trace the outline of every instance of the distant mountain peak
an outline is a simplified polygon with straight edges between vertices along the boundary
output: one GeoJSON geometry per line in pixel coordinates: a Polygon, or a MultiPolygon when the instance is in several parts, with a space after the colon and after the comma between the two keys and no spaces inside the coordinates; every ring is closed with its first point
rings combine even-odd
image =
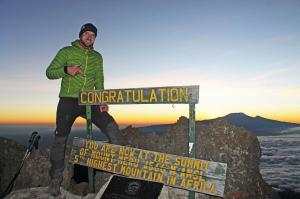
{"type": "MultiPolygon", "coordinates": [[[[236,126],[243,127],[251,132],[252,132],[259,136],[266,135],[281,135],[283,131],[284,132],[293,132],[293,134],[297,133],[298,131],[300,135],[300,124],[295,123],[285,122],[279,121],[258,116],[253,117],[246,114],[242,112],[239,112],[235,113],[231,113],[224,116],[213,119],[205,120],[201,120],[201,123],[208,124],[214,121],[219,119],[223,119],[236,126]]],[[[165,125],[155,125],[151,126],[141,127],[140,130],[145,133],[151,132],[162,133],[167,129],[169,125],[167,124],[163,124],[165,125]]],[[[187,120],[187,118],[185,117],[180,117],[177,122],[187,120]]]]}
{"type": "Polygon", "coordinates": [[[244,113],[240,112],[241,113],[231,113],[225,116],[221,117],[221,118],[232,120],[237,120],[246,119],[250,119],[254,117],[249,116],[244,113]]]}
{"type": "Polygon", "coordinates": [[[238,112],[236,113],[231,113],[227,115],[246,115],[246,114],[242,112],[238,112]]]}
{"type": "Polygon", "coordinates": [[[259,116],[251,117],[241,112],[239,113],[231,113],[223,117],[221,118],[223,118],[229,122],[237,126],[241,126],[254,133],[258,135],[277,135],[282,131],[291,128],[296,127],[300,127],[300,124],[285,122],[269,119],[259,116]]]}
{"type": "Polygon", "coordinates": [[[242,116],[251,117],[242,112],[238,112],[240,113],[231,113],[223,117],[237,116],[242,116]]]}

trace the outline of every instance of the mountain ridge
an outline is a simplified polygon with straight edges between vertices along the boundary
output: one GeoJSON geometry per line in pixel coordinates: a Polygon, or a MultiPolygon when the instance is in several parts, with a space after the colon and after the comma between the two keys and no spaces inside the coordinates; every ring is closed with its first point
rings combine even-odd
{"type": "MultiPolygon", "coordinates": [[[[206,120],[196,121],[198,124],[198,122],[206,124],[212,123],[212,122],[220,119],[224,119],[228,121],[230,123],[236,126],[242,127],[252,132],[258,136],[269,136],[287,134],[300,134],[300,124],[296,123],[286,122],[270,119],[259,116],[252,117],[245,114],[245,113],[240,112],[238,113],[231,113],[221,117],[219,117],[212,119],[206,120]],[[290,129],[294,129],[295,130],[290,130],[290,129]]],[[[166,124],[161,124],[163,125],[154,125],[142,127],[140,127],[141,131],[146,133],[151,132],[163,133],[167,128],[170,125],[166,124]]]]}

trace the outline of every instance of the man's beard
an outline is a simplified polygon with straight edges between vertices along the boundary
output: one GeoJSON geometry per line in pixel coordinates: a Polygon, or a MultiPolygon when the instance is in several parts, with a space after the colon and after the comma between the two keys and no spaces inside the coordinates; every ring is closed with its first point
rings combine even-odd
{"type": "Polygon", "coordinates": [[[88,48],[94,47],[93,46],[93,42],[90,40],[85,40],[87,41],[80,40],[82,44],[83,45],[88,48]]]}

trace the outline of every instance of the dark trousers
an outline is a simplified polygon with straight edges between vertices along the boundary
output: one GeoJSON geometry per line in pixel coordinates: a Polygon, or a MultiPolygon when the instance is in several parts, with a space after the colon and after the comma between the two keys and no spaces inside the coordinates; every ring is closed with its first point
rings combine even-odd
{"type": "MultiPolygon", "coordinates": [[[[78,105],[78,98],[60,98],[57,109],[55,139],[53,144],[50,150],[50,163],[51,161],[50,175],[52,179],[54,178],[62,180],[62,173],[64,169],[65,149],[67,140],[71,130],[72,125],[78,116],[86,118],[86,107],[78,105]]],[[[122,136],[120,133],[118,126],[112,116],[106,112],[102,112],[99,110],[99,106],[92,106],[92,123],[96,125],[103,133],[105,133],[111,143],[118,144],[122,145],[122,136]]]]}

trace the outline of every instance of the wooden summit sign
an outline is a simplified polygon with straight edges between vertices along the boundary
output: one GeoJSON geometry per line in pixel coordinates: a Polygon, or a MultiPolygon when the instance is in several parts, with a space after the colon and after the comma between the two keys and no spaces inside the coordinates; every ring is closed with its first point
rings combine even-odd
{"type": "Polygon", "coordinates": [[[99,104],[103,102],[110,104],[187,104],[191,102],[198,103],[199,93],[199,86],[175,86],[163,87],[141,88],[115,89],[101,90],[87,90],[79,92],[79,105],[95,105],[99,104]]]}
{"type": "Polygon", "coordinates": [[[226,176],[227,164],[173,155],[128,147],[80,138],[75,137],[73,143],[70,161],[75,164],[78,164],[109,172],[114,173],[133,178],[156,182],[162,183],[168,186],[170,186],[217,196],[223,196],[226,176]]]}

